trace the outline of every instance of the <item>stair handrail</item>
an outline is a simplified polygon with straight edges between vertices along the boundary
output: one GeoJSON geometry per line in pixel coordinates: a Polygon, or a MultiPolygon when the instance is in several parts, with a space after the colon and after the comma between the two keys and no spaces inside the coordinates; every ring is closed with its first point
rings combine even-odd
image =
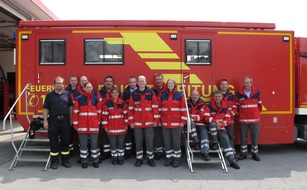
{"type": "Polygon", "coordinates": [[[28,87],[32,85],[31,83],[27,83],[27,84],[22,91],[18,97],[15,101],[6,115],[3,120],[3,130],[5,130],[6,122],[7,118],[10,117],[10,125],[11,141],[12,145],[17,155],[18,151],[15,144],[14,137],[13,127],[12,120],[12,112],[18,102],[21,98],[24,93],[25,95],[25,99],[26,117],[30,125],[30,121],[28,113],[28,105],[27,101],[28,95],[29,94],[25,93],[27,91],[28,87]]]}

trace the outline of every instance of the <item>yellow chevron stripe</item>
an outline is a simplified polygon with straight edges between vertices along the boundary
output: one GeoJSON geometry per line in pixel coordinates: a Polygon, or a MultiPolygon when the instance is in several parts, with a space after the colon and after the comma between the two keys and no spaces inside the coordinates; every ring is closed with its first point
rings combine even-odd
{"type": "Polygon", "coordinates": [[[196,74],[190,74],[190,78],[189,76],[190,80],[190,83],[193,84],[203,84],[203,83],[198,77],[196,74]]]}
{"type": "Polygon", "coordinates": [[[139,32],[133,33],[127,33],[123,32],[121,33],[125,40],[125,44],[130,44],[131,47],[137,52],[173,52],[171,48],[165,43],[157,33],[143,33],[139,32]]]}
{"type": "Polygon", "coordinates": [[[139,53],[139,56],[144,59],[145,58],[159,58],[163,59],[161,58],[173,59],[177,59],[179,58],[177,54],[175,53],[139,53]]]}
{"type": "Polygon", "coordinates": [[[182,62],[146,62],[146,63],[151,70],[190,70],[190,68],[186,66],[187,65],[182,62]]]}
{"type": "Polygon", "coordinates": [[[124,44],[124,39],[122,38],[104,38],[108,44],[124,44]]]}

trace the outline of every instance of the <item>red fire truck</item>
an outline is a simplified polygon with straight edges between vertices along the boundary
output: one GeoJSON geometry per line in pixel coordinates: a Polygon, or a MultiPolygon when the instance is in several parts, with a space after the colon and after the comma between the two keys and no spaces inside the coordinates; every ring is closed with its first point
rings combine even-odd
{"type": "MultiPolygon", "coordinates": [[[[307,84],[307,38],[296,38],[293,31],[280,31],[275,29],[275,24],[269,23],[204,22],[176,21],[21,21],[17,30],[16,42],[17,50],[17,74],[17,93],[19,95],[28,82],[32,84],[28,89],[29,95],[27,101],[29,107],[28,112],[29,116],[42,115],[42,106],[46,93],[52,90],[54,77],[61,75],[68,84],[70,74],[79,76],[86,75],[98,90],[102,87],[104,77],[110,75],[114,77],[114,83],[123,91],[130,76],[146,75],[149,86],[153,85],[155,73],[160,73],[164,75],[164,79],[173,78],[180,84],[185,80],[186,94],[190,95],[192,90],[197,89],[205,101],[209,101],[212,92],[216,90],[219,84],[219,80],[225,78],[230,81],[230,90],[234,93],[242,86],[244,77],[249,76],[253,78],[253,84],[261,91],[263,99],[263,110],[261,117],[259,144],[270,144],[293,143],[298,138],[307,139],[307,116],[307,84]]],[[[26,131],[29,125],[26,116],[25,99],[20,100],[17,107],[18,120],[26,131]]],[[[239,137],[238,130],[235,135],[239,137]]],[[[179,84],[179,90],[183,90],[179,84]]]]}

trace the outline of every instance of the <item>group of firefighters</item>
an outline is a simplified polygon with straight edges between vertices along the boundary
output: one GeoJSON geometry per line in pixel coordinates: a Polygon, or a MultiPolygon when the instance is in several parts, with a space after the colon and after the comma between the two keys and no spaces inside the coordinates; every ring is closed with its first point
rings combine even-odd
{"type": "Polygon", "coordinates": [[[262,109],[262,102],[260,92],[252,84],[252,78],[245,76],[243,86],[234,96],[228,89],[228,82],[225,78],[220,81],[220,88],[213,95],[209,104],[204,103],[197,90],[192,91],[190,99],[186,100],[183,94],[177,90],[176,80],[169,79],[165,83],[162,74],[155,74],[155,83],[152,88],[146,86],[146,76],[130,77],[126,88],[123,93],[114,85],[113,76],[105,76],[104,85],[98,92],[85,76],[81,76],[79,84],[77,76],[71,76],[69,85],[64,89],[64,79],[59,76],[55,78],[54,83],[55,89],[47,94],[43,108],[44,128],[48,129],[48,136],[50,140],[51,169],[57,169],[60,155],[63,166],[67,168],[71,167],[69,160],[72,142],[78,137],[80,150],[80,157],[78,161],[84,169],[88,167],[88,155],[90,155],[94,168],[98,168],[100,162],[111,156],[113,165],[122,165],[131,155],[133,149],[132,145],[135,144],[136,161],[134,166],[139,167],[143,164],[146,154],[148,166],[155,167],[155,160],[166,158],[165,166],[179,167],[181,158],[181,138],[182,130],[187,123],[187,108],[190,117],[191,125],[190,135],[194,143],[194,148],[200,150],[202,157],[205,161],[210,161],[209,149],[217,150],[219,142],[230,165],[236,169],[240,169],[236,159],[242,160],[247,158],[248,150],[248,130],[252,141],[251,149],[252,159],[260,161],[258,153],[258,142],[260,113],[262,109]],[[240,154],[237,158],[234,147],[234,117],[237,112],[239,116],[241,145],[240,154]],[[59,136],[61,143],[58,142],[59,136]]]}

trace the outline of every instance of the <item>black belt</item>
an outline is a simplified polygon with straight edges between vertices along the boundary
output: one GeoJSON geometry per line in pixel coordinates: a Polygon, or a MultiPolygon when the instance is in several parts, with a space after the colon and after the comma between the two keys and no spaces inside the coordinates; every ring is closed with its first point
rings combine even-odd
{"type": "Polygon", "coordinates": [[[68,118],[68,115],[53,115],[51,116],[50,117],[50,118],[54,118],[61,119],[68,118]]]}

